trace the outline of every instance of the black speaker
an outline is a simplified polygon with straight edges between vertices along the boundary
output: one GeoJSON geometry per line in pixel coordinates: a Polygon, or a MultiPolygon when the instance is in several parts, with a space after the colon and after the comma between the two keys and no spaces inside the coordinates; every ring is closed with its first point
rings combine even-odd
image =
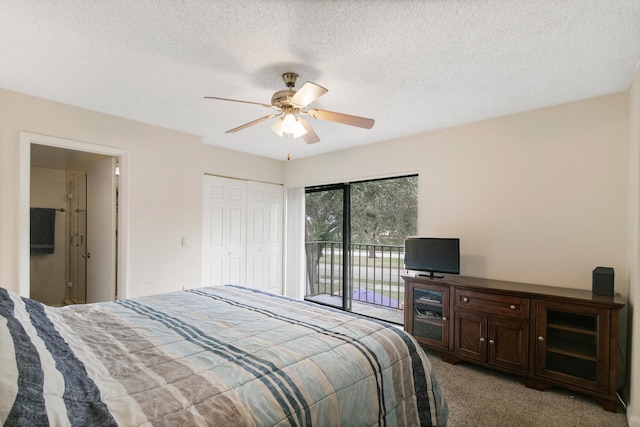
{"type": "Polygon", "coordinates": [[[606,296],[614,296],[614,269],[609,267],[597,267],[593,270],[592,281],[592,293],[597,295],[606,296]]]}

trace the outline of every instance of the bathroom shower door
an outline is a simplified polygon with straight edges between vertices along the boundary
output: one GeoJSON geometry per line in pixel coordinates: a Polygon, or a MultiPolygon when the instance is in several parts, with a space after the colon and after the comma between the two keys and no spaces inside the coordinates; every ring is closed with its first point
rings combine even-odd
{"type": "Polygon", "coordinates": [[[67,276],[68,298],[65,299],[64,304],[74,304],[86,302],[86,239],[87,232],[86,227],[86,185],[87,181],[86,172],[82,171],[72,171],[66,170],[67,182],[67,210],[66,219],[67,250],[66,261],[68,266],[67,271],[67,276]]]}
{"type": "Polygon", "coordinates": [[[116,179],[115,174],[116,160],[113,156],[105,159],[93,162],[87,167],[87,251],[85,255],[87,264],[87,303],[116,300],[116,179]]]}

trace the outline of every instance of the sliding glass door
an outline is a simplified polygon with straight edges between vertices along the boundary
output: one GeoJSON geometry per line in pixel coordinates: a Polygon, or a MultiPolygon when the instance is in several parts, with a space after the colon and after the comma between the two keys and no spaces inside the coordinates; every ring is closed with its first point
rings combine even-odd
{"type": "Polygon", "coordinates": [[[305,299],[340,308],[350,310],[351,306],[349,296],[350,285],[349,274],[349,245],[344,243],[350,241],[349,213],[349,187],[345,185],[333,185],[307,189],[305,200],[305,249],[307,266],[306,270],[307,274],[305,299]]]}
{"type": "Polygon", "coordinates": [[[401,324],[403,319],[404,285],[400,275],[404,272],[404,238],[417,234],[417,176],[410,176],[327,186],[307,188],[305,200],[306,233],[305,240],[307,271],[305,299],[401,324]]]}

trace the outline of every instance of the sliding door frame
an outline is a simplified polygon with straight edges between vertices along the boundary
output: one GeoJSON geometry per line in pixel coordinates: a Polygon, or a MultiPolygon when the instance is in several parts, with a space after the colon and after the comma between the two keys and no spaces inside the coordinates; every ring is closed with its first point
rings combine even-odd
{"type": "Polygon", "coordinates": [[[342,266],[342,309],[345,311],[352,311],[352,285],[352,275],[351,256],[352,252],[351,225],[351,186],[355,185],[370,182],[400,179],[419,176],[416,174],[408,174],[404,175],[388,177],[335,184],[331,184],[315,186],[305,188],[305,194],[324,191],[342,190],[343,194],[342,234],[342,245],[343,249],[342,266]]]}
{"type": "Polygon", "coordinates": [[[342,246],[343,250],[342,263],[342,304],[341,309],[345,311],[351,311],[351,269],[350,265],[351,243],[351,234],[350,213],[351,209],[350,200],[350,186],[347,182],[343,184],[332,184],[305,188],[305,194],[326,191],[342,191],[342,200],[343,204],[342,219],[342,246]]]}

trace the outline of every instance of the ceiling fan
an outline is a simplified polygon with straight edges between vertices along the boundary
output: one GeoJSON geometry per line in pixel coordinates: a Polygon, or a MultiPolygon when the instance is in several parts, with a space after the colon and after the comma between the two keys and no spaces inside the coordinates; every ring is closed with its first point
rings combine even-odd
{"type": "Polygon", "coordinates": [[[287,88],[274,93],[270,104],[208,96],[204,98],[258,105],[277,110],[277,112],[260,118],[226,131],[226,133],[234,133],[267,120],[278,117],[280,118],[271,126],[272,130],[280,136],[286,134],[293,138],[302,137],[307,144],[313,144],[320,140],[304,116],[311,117],[315,119],[330,121],[368,129],[372,128],[375,120],[346,114],[316,109],[307,109],[309,105],[327,92],[326,88],[311,82],[307,82],[297,91],[293,89],[299,76],[292,72],[287,72],[281,76],[287,88]]]}

